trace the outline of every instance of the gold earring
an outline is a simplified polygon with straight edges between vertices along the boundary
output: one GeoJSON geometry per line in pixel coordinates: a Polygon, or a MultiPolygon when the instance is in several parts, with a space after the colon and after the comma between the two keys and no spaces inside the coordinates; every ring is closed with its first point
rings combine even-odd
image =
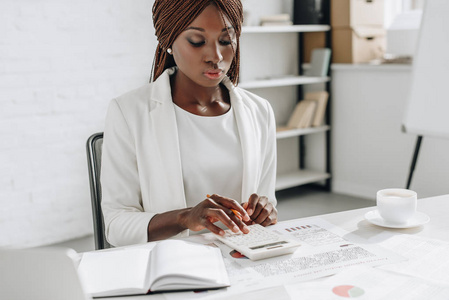
{"type": "Polygon", "coordinates": [[[173,52],[171,48],[168,48],[167,51],[168,54],[172,55],[172,51],[173,52]]]}

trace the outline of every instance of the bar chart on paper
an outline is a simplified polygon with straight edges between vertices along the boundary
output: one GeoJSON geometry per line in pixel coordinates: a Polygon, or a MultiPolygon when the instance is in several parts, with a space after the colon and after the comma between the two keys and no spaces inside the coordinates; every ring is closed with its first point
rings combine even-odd
{"type": "Polygon", "coordinates": [[[363,295],[364,294],[364,290],[356,286],[348,285],[342,285],[338,286],[335,286],[332,290],[333,293],[339,296],[347,298],[356,298],[363,295]]]}

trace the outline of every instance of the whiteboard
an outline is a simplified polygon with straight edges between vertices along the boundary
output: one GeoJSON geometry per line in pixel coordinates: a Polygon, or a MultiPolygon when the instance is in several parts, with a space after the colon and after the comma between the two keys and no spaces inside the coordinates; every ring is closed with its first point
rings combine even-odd
{"type": "Polygon", "coordinates": [[[403,122],[403,130],[408,133],[439,138],[449,138],[449,0],[426,0],[418,40],[418,44],[413,61],[411,88],[403,122]]]}

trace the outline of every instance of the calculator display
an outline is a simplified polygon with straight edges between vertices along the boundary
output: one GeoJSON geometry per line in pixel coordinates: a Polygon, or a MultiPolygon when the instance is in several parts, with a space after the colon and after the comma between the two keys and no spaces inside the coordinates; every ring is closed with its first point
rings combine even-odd
{"type": "Polygon", "coordinates": [[[288,242],[284,241],[278,241],[280,242],[271,243],[257,246],[253,247],[248,247],[253,250],[263,248],[270,248],[275,246],[279,246],[283,244],[285,244],[288,242]]]}

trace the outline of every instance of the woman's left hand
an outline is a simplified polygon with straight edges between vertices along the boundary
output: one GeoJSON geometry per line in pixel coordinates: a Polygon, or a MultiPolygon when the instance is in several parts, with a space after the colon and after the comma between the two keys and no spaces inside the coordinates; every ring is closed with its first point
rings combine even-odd
{"type": "Polygon", "coordinates": [[[272,225],[277,223],[277,211],[276,209],[268,199],[266,196],[260,196],[254,193],[249,198],[248,202],[243,203],[243,207],[247,212],[251,219],[251,221],[245,223],[249,225],[254,224],[260,224],[264,226],[272,225]]]}

